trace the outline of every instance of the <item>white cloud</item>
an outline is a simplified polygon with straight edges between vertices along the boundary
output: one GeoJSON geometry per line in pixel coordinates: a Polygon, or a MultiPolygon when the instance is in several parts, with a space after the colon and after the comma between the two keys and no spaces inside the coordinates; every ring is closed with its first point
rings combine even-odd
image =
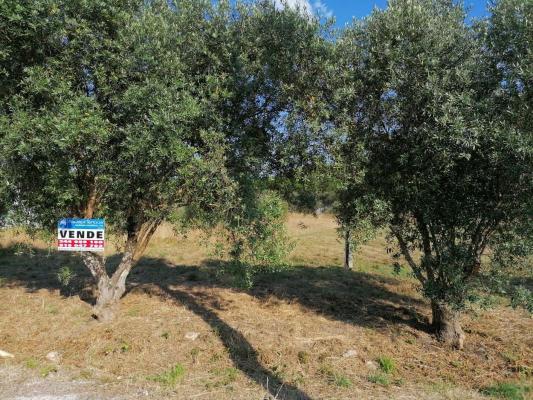
{"type": "Polygon", "coordinates": [[[329,18],[333,17],[333,11],[328,8],[326,4],[322,1],[320,0],[316,0],[314,3],[313,7],[316,14],[317,14],[321,17],[329,18]]]}
{"type": "Polygon", "coordinates": [[[274,0],[274,4],[278,9],[282,9],[283,7],[287,6],[294,9],[299,9],[304,13],[308,15],[317,15],[321,17],[329,18],[333,16],[333,13],[326,5],[322,0],[317,0],[312,4],[307,0],[274,0]]]}

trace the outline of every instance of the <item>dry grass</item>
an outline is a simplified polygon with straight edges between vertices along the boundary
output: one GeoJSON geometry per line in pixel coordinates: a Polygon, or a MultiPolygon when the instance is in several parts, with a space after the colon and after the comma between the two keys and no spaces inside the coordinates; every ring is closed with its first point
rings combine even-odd
{"type": "MultiPolygon", "coordinates": [[[[0,349],[16,354],[16,358],[5,362],[36,370],[47,369],[46,353],[55,350],[62,354],[60,369],[68,370],[73,376],[105,382],[121,388],[146,388],[153,398],[262,399],[268,381],[269,391],[280,398],[345,399],[370,398],[480,399],[479,389],[501,381],[526,382],[531,379],[533,352],[533,321],[523,312],[502,308],[466,317],[464,323],[468,335],[464,351],[451,351],[438,343],[425,329],[430,310],[407,274],[393,275],[383,238],[372,242],[357,254],[358,271],[346,272],[341,268],[342,244],[337,240],[335,222],[327,215],[316,218],[294,214],[288,222],[289,230],[297,245],[291,258],[294,267],[276,276],[261,278],[254,289],[245,292],[233,289],[215,277],[216,264],[208,261],[208,252],[199,244],[201,237],[197,232],[186,238],[177,238],[169,227],[161,228],[130,279],[131,289],[122,302],[120,318],[105,326],[90,319],[90,306],[77,295],[79,288],[63,289],[54,276],[61,266],[69,266],[77,275],[75,282],[82,288],[88,277],[75,255],[48,252],[43,243],[29,242],[28,238],[4,234],[0,242],[7,249],[0,253],[0,349]],[[388,357],[394,361],[394,372],[388,374],[373,370],[379,357],[388,357]],[[184,369],[171,383],[153,377],[167,376],[178,363],[184,369]],[[22,247],[16,243],[30,243],[34,253],[13,254],[22,247]],[[199,333],[195,341],[186,338],[188,332],[199,333]],[[357,351],[350,357],[342,356],[349,350],[357,351]]],[[[115,263],[114,250],[110,248],[108,256],[115,263]]]]}

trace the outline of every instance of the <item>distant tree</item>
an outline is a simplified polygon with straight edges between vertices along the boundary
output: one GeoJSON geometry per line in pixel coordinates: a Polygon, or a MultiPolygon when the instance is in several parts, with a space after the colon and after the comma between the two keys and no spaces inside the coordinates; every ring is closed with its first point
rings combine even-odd
{"type": "MultiPolygon", "coordinates": [[[[484,263],[484,256],[491,257],[491,250],[501,246],[515,254],[510,237],[516,235],[515,228],[531,217],[532,181],[532,137],[530,128],[520,128],[514,116],[507,122],[480,102],[478,74],[482,64],[484,43],[476,39],[474,32],[465,21],[465,13],[461,6],[447,0],[391,0],[384,11],[375,10],[368,19],[356,23],[343,34],[342,45],[356,50],[346,53],[352,59],[347,63],[354,76],[345,83],[348,92],[353,91],[350,110],[356,129],[350,135],[362,135],[364,144],[364,187],[376,198],[386,203],[391,216],[389,226],[403,256],[420,282],[424,295],[431,300],[434,327],[439,339],[458,348],[463,347],[464,333],[460,324],[460,313],[468,303],[485,297],[491,279],[487,274],[489,263],[484,263]]],[[[518,86],[520,92],[529,93],[530,80],[523,80],[518,86]]],[[[496,78],[495,91],[507,82],[496,78]]],[[[518,18],[516,27],[526,24],[526,18],[518,18]]]]}
{"type": "Polygon", "coordinates": [[[233,186],[225,171],[225,144],[218,104],[224,97],[224,76],[218,73],[216,57],[208,51],[212,39],[217,37],[217,9],[208,1],[149,2],[128,0],[104,1],[56,1],[29,2],[7,1],[1,7],[4,33],[21,47],[9,46],[9,56],[18,61],[3,76],[2,106],[0,138],[3,173],[7,176],[7,191],[21,222],[29,222],[36,228],[54,231],[58,219],[63,217],[104,218],[117,234],[125,236],[122,258],[115,272],[110,275],[101,254],[82,252],[83,261],[97,282],[98,295],[93,314],[103,320],[113,318],[118,301],[126,290],[126,278],[160,223],[179,207],[193,205],[200,208],[216,208],[220,198],[231,194],[233,186]],[[26,43],[26,38],[33,38],[33,28],[44,36],[26,43]]]}

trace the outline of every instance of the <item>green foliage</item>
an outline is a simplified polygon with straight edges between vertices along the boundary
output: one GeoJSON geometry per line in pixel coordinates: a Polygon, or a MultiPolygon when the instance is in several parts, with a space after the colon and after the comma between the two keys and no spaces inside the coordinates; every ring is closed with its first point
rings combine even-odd
{"type": "MultiPolygon", "coordinates": [[[[48,35],[31,50],[44,55],[38,64],[29,59],[21,71],[17,94],[1,99],[9,105],[9,111],[0,115],[2,155],[9,180],[8,190],[22,221],[30,219],[35,226],[52,229],[61,216],[84,216],[90,207],[96,216],[105,217],[114,229],[120,232],[138,230],[142,224],[159,221],[176,207],[193,203],[200,208],[214,203],[214,197],[225,194],[225,170],[221,154],[224,150],[223,135],[218,131],[221,116],[215,112],[217,102],[211,94],[217,87],[218,70],[208,65],[216,59],[201,64],[200,59],[210,60],[206,49],[214,26],[198,14],[218,14],[208,2],[181,1],[176,13],[163,1],[145,3],[133,1],[91,2],[57,0],[48,3],[53,10],[48,35]],[[56,43],[54,52],[43,48],[49,42],[56,43]]],[[[29,6],[25,4],[18,9],[21,14],[29,6]]],[[[28,12],[36,22],[40,17],[28,12]]]]}
{"type": "Polygon", "coordinates": [[[147,378],[150,380],[160,383],[164,385],[173,387],[182,380],[185,374],[185,367],[178,363],[169,370],[157,375],[147,378]]]}
{"type": "Polygon", "coordinates": [[[527,396],[531,391],[531,387],[515,383],[505,382],[507,383],[499,383],[495,385],[487,387],[481,390],[482,393],[486,395],[498,398],[510,400],[525,400],[527,396]]]}
{"type": "Polygon", "coordinates": [[[171,5],[165,0],[147,2],[138,0],[88,1],[46,0],[31,2],[8,0],[0,8],[3,35],[11,44],[0,52],[0,161],[0,214],[4,217],[4,204],[13,204],[10,211],[17,222],[37,229],[54,230],[58,219],[65,217],[103,217],[112,231],[127,239],[126,248],[138,257],[158,225],[184,208],[201,223],[213,226],[222,221],[236,233],[232,257],[240,264],[278,264],[287,249],[278,233],[281,205],[269,194],[246,195],[241,206],[237,191],[243,183],[281,174],[278,156],[291,135],[277,135],[285,129],[279,123],[280,114],[293,115],[300,107],[292,101],[300,91],[313,86],[312,73],[304,78],[303,69],[316,65],[308,60],[324,51],[323,41],[318,35],[321,26],[291,9],[280,10],[268,2],[232,5],[228,2],[178,0],[171,5]],[[294,74],[295,66],[303,73],[294,74]]]}
{"type": "MultiPolygon", "coordinates": [[[[366,20],[355,23],[343,33],[337,44],[341,78],[337,92],[337,103],[341,108],[337,124],[346,132],[341,146],[346,179],[355,188],[360,187],[363,194],[383,202],[387,210],[385,216],[402,254],[422,284],[424,294],[431,299],[461,309],[471,302],[484,299],[492,283],[496,283],[482,263],[489,247],[493,250],[491,268],[510,278],[508,270],[517,266],[512,260],[520,259],[530,265],[531,248],[516,245],[521,239],[530,237],[532,186],[533,145],[530,127],[523,113],[529,91],[531,55],[526,48],[528,27],[526,22],[529,6],[519,1],[495,2],[494,14],[480,34],[465,22],[465,13],[461,5],[446,1],[422,0],[392,0],[386,10],[376,10],[366,20]],[[413,255],[422,251],[420,261],[413,255]]],[[[349,211],[351,202],[360,198],[350,190],[342,204],[349,211]]]]}
{"type": "Polygon", "coordinates": [[[231,210],[224,229],[224,243],[217,242],[216,248],[218,255],[224,258],[229,258],[229,262],[221,268],[220,273],[228,273],[234,277],[234,282],[238,287],[249,288],[254,284],[254,276],[259,273],[274,273],[284,268],[286,264],[286,257],[292,249],[293,245],[287,234],[285,224],[288,210],[287,205],[275,192],[262,190],[254,190],[251,185],[242,188],[240,199],[231,210]]]}

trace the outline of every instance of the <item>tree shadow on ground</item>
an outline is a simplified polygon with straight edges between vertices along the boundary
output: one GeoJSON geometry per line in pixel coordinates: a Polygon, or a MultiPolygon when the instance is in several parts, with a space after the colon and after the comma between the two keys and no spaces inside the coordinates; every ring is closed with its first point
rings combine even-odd
{"type": "MultiPolygon", "coordinates": [[[[399,324],[404,324],[415,329],[427,331],[429,327],[418,310],[426,305],[422,301],[388,290],[386,286],[398,284],[396,279],[359,272],[347,271],[337,267],[317,267],[296,266],[275,274],[259,274],[256,287],[245,292],[261,300],[266,300],[273,297],[290,302],[295,302],[318,313],[352,324],[380,329],[388,329],[399,324]]],[[[217,314],[218,299],[210,295],[194,296],[190,293],[196,287],[230,287],[229,282],[216,276],[222,264],[220,261],[209,261],[200,266],[173,265],[164,259],[144,257],[132,271],[128,284],[128,289],[138,288],[184,305],[218,332],[222,342],[227,349],[234,365],[250,378],[267,389],[271,396],[281,399],[311,399],[308,395],[296,387],[280,380],[274,373],[260,363],[257,352],[241,333],[232,327],[217,314]]],[[[58,290],[65,296],[79,295],[84,301],[92,302],[91,277],[76,254],[48,252],[30,247],[19,252],[16,248],[0,249],[0,285],[26,288],[29,292],[41,289],[58,290]],[[67,286],[61,284],[58,275],[66,266],[75,276],[67,286]]],[[[120,259],[119,254],[108,258],[109,270],[116,268],[120,259]]]]}

